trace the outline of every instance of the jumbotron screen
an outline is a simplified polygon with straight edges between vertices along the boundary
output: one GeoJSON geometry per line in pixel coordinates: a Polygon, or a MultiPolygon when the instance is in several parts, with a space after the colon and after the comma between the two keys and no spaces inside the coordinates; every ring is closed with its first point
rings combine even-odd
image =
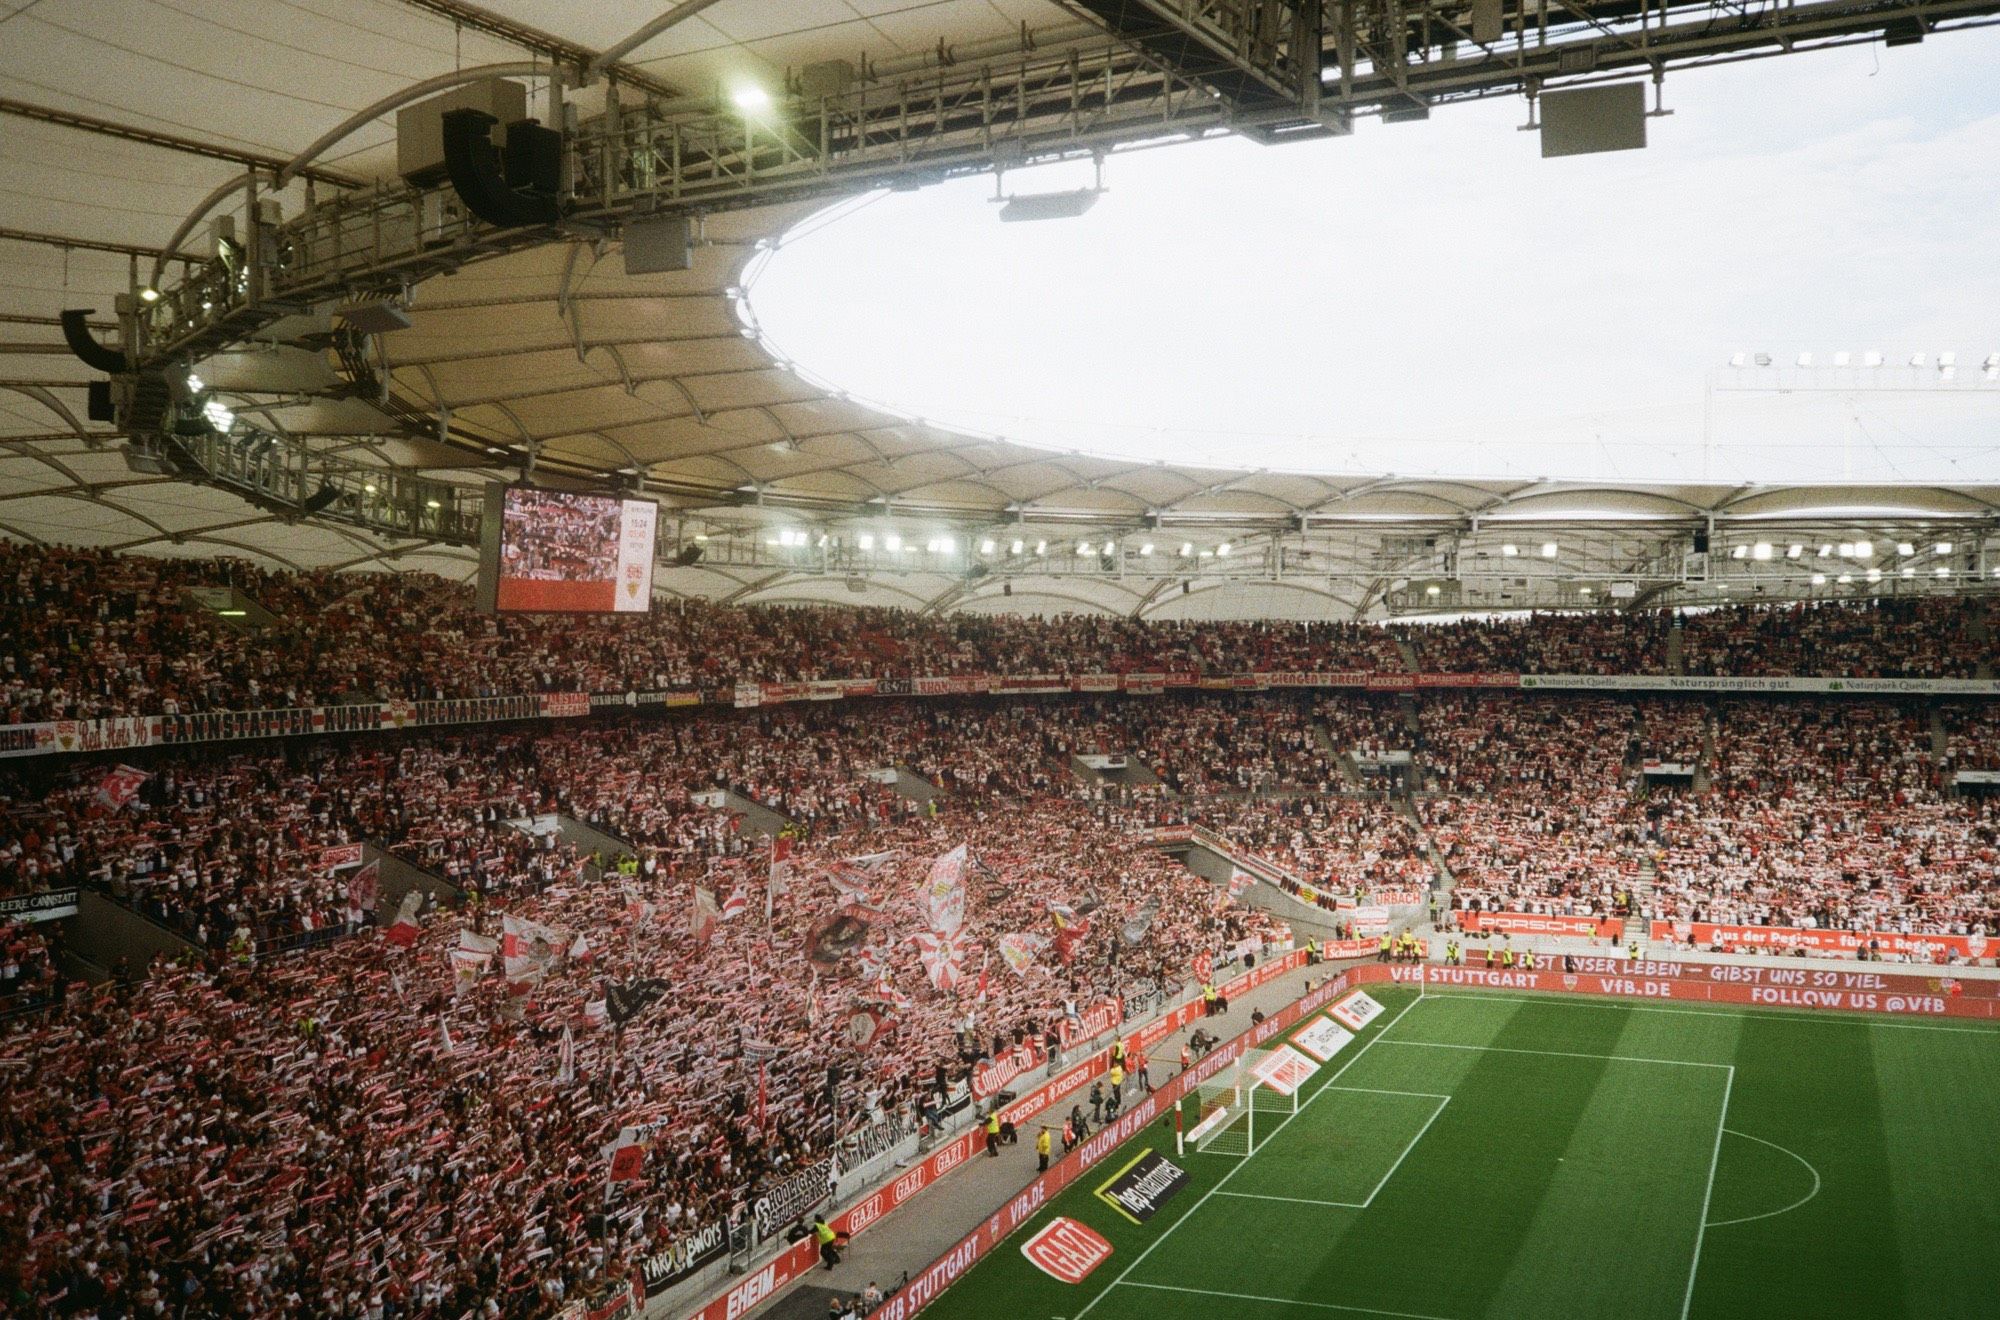
{"type": "Polygon", "coordinates": [[[625,613],[649,611],[659,508],[649,501],[521,486],[495,486],[488,489],[483,523],[479,605],[489,612],[625,613]]]}

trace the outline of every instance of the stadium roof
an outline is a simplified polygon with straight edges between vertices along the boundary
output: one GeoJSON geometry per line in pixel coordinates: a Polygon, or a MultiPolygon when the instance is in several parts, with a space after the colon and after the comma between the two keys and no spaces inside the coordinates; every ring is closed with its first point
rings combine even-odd
{"type": "MultiPolygon", "coordinates": [[[[407,300],[411,325],[342,353],[330,346],[330,295],[204,341],[184,358],[216,401],[298,452],[467,483],[517,477],[531,458],[538,480],[644,485],[681,516],[675,534],[706,549],[703,564],[662,573],[666,589],[756,599],[870,600],[935,607],[1312,614],[1426,607],[1425,587],[1472,576],[1469,563],[1558,535],[1563,578],[1513,593],[1431,593],[1430,605],[1591,604],[1586,582],[1688,580],[1658,557],[1696,529],[1771,526],[1771,540],[1870,533],[1978,536],[2000,506],[2000,487],[1579,483],[1236,471],[1051,451],[945,430],[859,402],[768,352],[737,303],[747,266],[765,246],[828,202],[824,189],[782,201],[752,195],[703,209],[689,270],[628,276],[614,227],[541,234],[419,270],[407,300]],[[928,546],[909,560],[812,558],[805,534],[853,543],[860,527],[892,525],[928,546]],[[1045,557],[1009,553],[1015,537],[1057,543],[1045,557]]],[[[176,554],[238,553],[287,566],[393,566],[467,575],[472,548],[247,499],[223,483],[136,471],[112,426],[86,421],[84,382],[99,376],[63,348],[59,309],[93,307],[105,341],[116,295],[149,280],[160,247],[202,200],[245,168],[289,159],[343,118],[420,80],[481,64],[583,62],[660,15],[660,3],[462,5],[450,0],[290,0],[252,18],[157,0],[91,6],[12,3],[0,17],[0,85],[11,183],[0,194],[0,427],[0,532],[26,539],[176,554]]],[[[914,6],[851,0],[783,4],[721,0],[627,53],[612,72],[621,98],[704,105],[749,82],[778,91],[816,60],[857,60],[879,80],[936,78],[1023,45],[1106,44],[1104,28],[1045,0],[966,0],[914,6]]],[[[324,208],[346,182],[394,174],[393,113],[314,160],[313,204],[324,208]]],[[[581,117],[603,108],[603,81],[565,95],[581,117]]],[[[297,180],[276,194],[288,222],[308,204],[297,180]]],[[[547,107],[548,78],[529,69],[530,109],[547,107]]],[[[174,255],[204,260],[206,238],[185,238],[174,255]]],[[[1772,578],[1771,595],[1803,591],[1772,578]]]]}

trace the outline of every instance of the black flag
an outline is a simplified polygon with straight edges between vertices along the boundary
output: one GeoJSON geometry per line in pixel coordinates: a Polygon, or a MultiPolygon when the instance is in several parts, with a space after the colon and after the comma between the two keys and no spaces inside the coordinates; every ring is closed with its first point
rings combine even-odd
{"type": "Polygon", "coordinates": [[[669,982],[659,978],[641,978],[627,985],[609,984],[606,995],[606,1009],[608,1017],[616,1025],[621,1026],[665,995],[669,988],[669,982]]]}

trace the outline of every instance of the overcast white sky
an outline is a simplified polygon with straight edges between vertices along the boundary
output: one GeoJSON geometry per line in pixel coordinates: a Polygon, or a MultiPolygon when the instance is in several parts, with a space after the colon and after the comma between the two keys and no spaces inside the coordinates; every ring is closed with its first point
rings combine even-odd
{"type": "MultiPolygon", "coordinates": [[[[758,275],[750,299],[763,330],[782,353],[843,388],[929,419],[1039,444],[1178,461],[1320,470],[1674,480],[1709,474],[1719,480],[2000,480],[2000,386],[1981,383],[1979,363],[2000,344],[2000,31],[1937,36],[1915,48],[1858,47],[1671,76],[1645,151],[1543,161],[1520,99],[1442,108],[1426,123],[1363,122],[1351,138],[1267,149],[1235,140],[1135,153],[1109,162],[1106,194],[1083,219],[1001,225],[989,177],[871,199],[834,224],[807,223],[758,275]],[[1748,395],[1717,371],[1736,350],[1767,351],[1780,361],[1876,349],[1902,364],[1916,351],[1958,353],[1958,389],[1862,392],[1828,389],[1748,395]]],[[[1010,193],[1075,187],[1087,168],[1009,174],[1010,193]]],[[[1893,378],[1937,381],[1935,366],[1893,378]]]]}

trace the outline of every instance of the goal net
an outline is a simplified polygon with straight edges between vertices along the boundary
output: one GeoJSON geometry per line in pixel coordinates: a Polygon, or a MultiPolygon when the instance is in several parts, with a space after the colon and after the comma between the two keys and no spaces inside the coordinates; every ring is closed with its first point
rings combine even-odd
{"type": "Polygon", "coordinates": [[[1222,1072],[1197,1087],[1197,1118],[1184,1134],[1181,1144],[1201,1151],[1246,1157],[1289,1115],[1296,1113],[1302,1080],[1294,1061],[1301,1057],[1289,1050],[1250,1050],[1222,1072]]]}

